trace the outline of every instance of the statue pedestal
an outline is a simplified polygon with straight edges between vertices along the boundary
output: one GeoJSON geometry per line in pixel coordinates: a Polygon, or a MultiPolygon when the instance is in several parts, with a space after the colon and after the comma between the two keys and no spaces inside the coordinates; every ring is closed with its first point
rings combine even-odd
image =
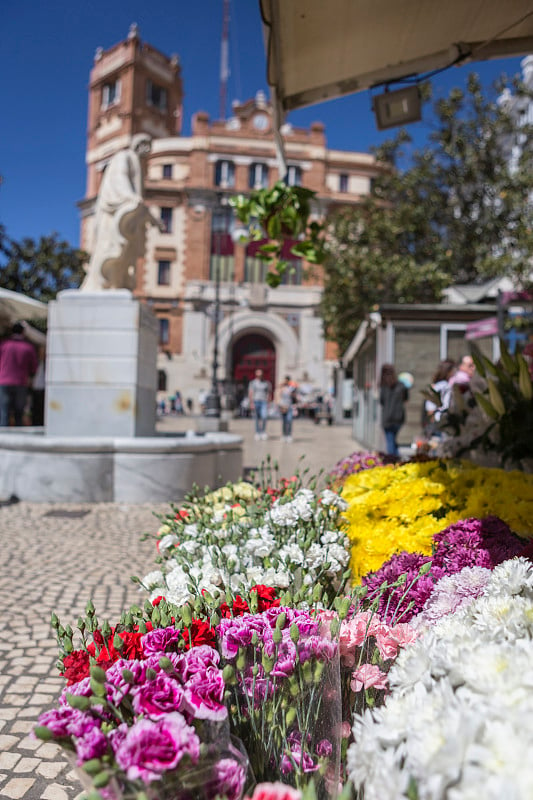
{"type": "Polygon", "coordinates": [[[47,436],[107,436],[120,437],[153,436],[155,431],[158,332],[157,321],[150,309],[136,300],[127,289],[93,292],[70,290],[59,292],[56,300],[49,304],[49,313],[45,425],[47,436]]]}

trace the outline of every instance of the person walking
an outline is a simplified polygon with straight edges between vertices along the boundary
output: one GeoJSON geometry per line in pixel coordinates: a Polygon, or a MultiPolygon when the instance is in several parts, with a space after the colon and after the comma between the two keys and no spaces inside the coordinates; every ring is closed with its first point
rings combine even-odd
{"type": "Polygon", "coordinates": [[[272,392],[272,387],[270,382],[264,379],[262,370],[258,368],[255,372],[255,377],[250,383],[248,389],[248,393],[250,409],[254,415],[255,421],[255,440],[267,440],[266,428],[268,409],[268,404],[271,398],[272,392]]]}
{"type": "Polygon", "coordinates": [[[295,399],[296,385],[291,381],[290,376],[286,375],[284,381],[278,386],[277,401],[278,407],[281,415],[282,423],[282,441],[291,442],[292,440],[293,404],[295,399]]]}
{"type": "Polygon", "coordinates": [[[380,403],[382,407],[382,426],[385,434],[387,454],[397,457],[399,453],[396,437],[405,420],[405,413],[404,404],[408,398],[408,391],[404,384],[398,380],[394,366],[390,364],[384,364],[381,369],[380,388],[380,403]]]}
{"type": "Polygon", "coordinates": [[[8,427],[11,414],[13,414],[15,426],[23,426],[23,415],[28,396],[30,382],[38,367],[38,361],[35,349],[23,336],[24,328],[21,323],[14,323],[10,337],[0,342],[0,427],[8,427]]]}

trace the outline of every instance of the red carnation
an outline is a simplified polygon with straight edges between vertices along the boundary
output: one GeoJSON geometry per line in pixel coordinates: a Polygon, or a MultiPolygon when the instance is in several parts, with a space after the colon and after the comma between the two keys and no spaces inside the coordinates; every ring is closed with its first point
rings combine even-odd
{"type": "Polygon", "coordinates": [[[226,602],[222,603],[219,609],[222,617],[227,618],[240,616],[250,612],[247,602],[238,594],[232,604],[232,613],[230,610],[229,606],[226,602]]]}
{"type": "Polygon", "coordinates": [[[153,599],[152,601],[152,606],[154,607],[159,605],[161,601],[165,599],[164,596],[160,595],[153,599]]]}
{"type": "Polygon", "coordinates": [[[130,660],[142,659],[144,655],[141,643],[142,633],[138,632],[133,632],[125,631],[118,634],[123,641],[124,645],[121,651],[121,657],[130,660]]]}
{"type": "Polygon", "coordinates": [[[60,674],[66,678],[67,685],[71,685],[89,676],[90,662],[88,653],[83,650],[75,650],[63,658],[63,670],[60,674]]]}
{"type": "Polygon", "coordinates": [[[256,592],[258,597],[258,612],[260,613],[272,607],[277,607],[281,604],[279,598],[276,599],[276,589],[272,587],[268,587],[264,585],[256,585],[251,588],[250,592],[256,592]]]}
{"type": "Polygon", "coordinates": [[[191,646],[194,647],[203,645],[207,645],[214,648],[216,641],[215,629],[210,626],[209,623],[199,619],[193,619],[190,627],[183,630],[183,637],[186,643],[186,650],[190,649],[191,646]]]}

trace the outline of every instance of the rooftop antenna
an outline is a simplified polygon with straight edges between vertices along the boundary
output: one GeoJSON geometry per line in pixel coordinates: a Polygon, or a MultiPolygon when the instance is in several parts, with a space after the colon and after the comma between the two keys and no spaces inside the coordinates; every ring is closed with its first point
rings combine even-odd
{"type": "Polygon", "coordinates": [[[229,33],[230,11],[230,0],[223,0],[223,21],[221,43],[220,78],[220,99],[219,116],[221,120],[225,120],[226,116],[227,96],[227,89],[229,73],[229,33]]]}

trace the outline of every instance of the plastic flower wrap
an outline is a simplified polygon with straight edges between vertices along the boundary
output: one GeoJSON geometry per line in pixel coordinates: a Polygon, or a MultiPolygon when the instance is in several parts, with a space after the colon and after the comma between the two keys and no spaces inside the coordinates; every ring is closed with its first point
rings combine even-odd
{"type": "Polygon", "coordinates": [[[225,686],[218,652],[207,645],[191,648],[185,652],[179,650],[180,632],[172,627],[151,630],[141,637],[138,659],[119,658],[104,669],[99,666],[91,666],[89,676],[66,687],[59,700],[59,706],[41,715],[36,733],[41,738],[54,740],[74,754],[77,765],[106,800],[118,800],[123,797],[148,797],[160,800],[185,798],[193,785],[203,787],[199,796],[207,800],[225,794],[228,799],[238,800],[242,797],[247,775],[247,759],[231,744],[227,710],[224,701],[225,686]]]}
{"type": "Polygon", "coordinates": [[[224,674],[230,689],[230,712],[237,735],[245,741],[254,774],[258,781],[277,780],[300,789],[313,778],[319,797],[328,797],[336,794],[339,779],[340,697],[338,643],[331,635],[330,626],[302,611],[281,607],[258,614],[222,620],[217,629],[221,654],[226,664],[224,674]]]}
{"type": "Polygon", "coordinates": [[[314,587],[318,584],[322,586],[323,603],[330,603],[343,587],[348,576],[349,547],[343,514],[346,504],[339,495],[329,489],[319,493],[285,481],[279,490],[259,492],[247,484],[236,484],[239,489],[228,487],[200,498],[166,520],[158,540],[160,568],[147,574],[141,581],[151,600],[160,596],[179,606],[206,592],[213,596],[218,592],[242,595],[258,584],[301,593],[300,601],[309,601],[314,587]],[[243,487],[249,486],[250,499],[243,505],[243,487]]]}
{"type": "Polygon", "coordinates": [[[480,787],[484,798],[511,797],[524,800],[533,796],[533,778],[529,756],[533,743],[533,695],[531,689],[531,665],[533,657],[533,567],[526,559],[517,558],[502,562],[490,573],[483,567],[466,567],[454,576],[454,586],[440,583],[439,594],[448,588],[455,598],[471,596],[467,602],[450,603],[450,613],[437,616],[410,647],[401,651],[389,674],[390,694],[381,708],[355,717],[354,742],[348,751],[348,770],[356,788],[367,800],[388,800],[413,797],[461,799],[479,797],[480,787]]]}

